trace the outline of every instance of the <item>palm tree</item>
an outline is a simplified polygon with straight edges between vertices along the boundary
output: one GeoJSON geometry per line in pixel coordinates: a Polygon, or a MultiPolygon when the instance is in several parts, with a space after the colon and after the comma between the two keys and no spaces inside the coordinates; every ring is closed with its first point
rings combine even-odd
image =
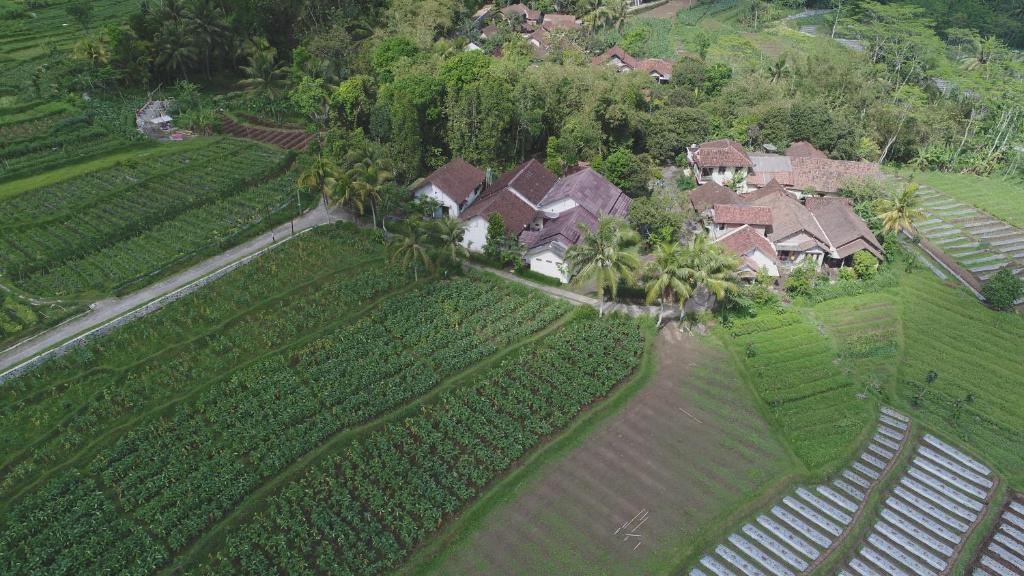
{"type": "Polygon", "coordinates": [[[196,61],[198,54],[193,38],[182,21],[165,21],[159,32],[155,36],[156,49],[155,64],[160,68],[173,74],[178,73],[187,80],[187,73],[196,61]]]}
{"type": "Polygon", "coordinates": [[[464,223],[457,218],[447,217],[433,221],[434,231],[438,241],[446,256],[453,263],[459,263],[462,258],[468,257],[468,250],[463,244],[466,231],[464,223]]]}
{"type": "Polygon", "coordinates": [[[888,234],[902,231],[909,235],[914,233],[914,221],[922,216],[921,200],[918,194],[919,186],[915,183],[908,183],[898,192],[891,194],[889,198],[882,198],[877,201],[876,212],[882,223],[883,232],[888,234]]]}
{"type": "Polygon", "coordinates": [[[781,55],[776,61],[769,64],[766,69],[770,82],[775,83],[782,81],[789,76],[791,72],[791,68],[786,55],[781,55]]]}
{"type": "Polygon", "coordinates": [[[338,185],[338,181],[341,171],[333,161],[320,154],[315,159],[307,168],[300,173],[297,181],[298,185],[317,192],[321,195],[323,207],[326,213],[330,197],[332,197],[335,189],[338,185]]]}
{"type": "Polygon", "coordinates": [[[961,67],[967,70],[983,70],[988,71],[990,67],[988,65],[999,60],[1008,50],[1005,44],[1000,40],[994,36],[990,36],[983,38],[975,38],[972,44],[973,53],[960,59],[961,67]]]}
{"type": "Polygon", "coordinates": [[[398,237],[392,257],[393,261],[399,262],[404,266],[413,270],[414,280],[418,282],[418,274],[420,263],[427,270],[432,269],[433,265],[430,253],[429,238],[426,228],[422,221],[417,218],[412,218],[406,221],[406,233],[398,237]]]}
{"type": "Polygon", "coordinates": [[[352,204],[361,214],[369,203],[373,219],[373,226],[376,227],[376,210],[381,201],[380,189],[394,179],[394,174],[390,170],[388,163],[382,160],[376,160],[374,151],[370,145],[354,148],[346,155],[344,163],[348,168],[345,172],[343,201],[352,204]]]}
{"type": "Polygon", "coordinates": [[[628,13],[629,5],[627,0],[605,0],[601,4],[593,3],[588,5],[593,7],[583,18],[585,24],[592,32],[600,29],[611,28],[621,32],[625,24],[628,13]]]}
{"type": "Polygon", "coordinates": [[[687,255],[682,245],[677,242],[666,242],[656,245],[653,254],[653,259],[648,266],[646,272],[648,278],[645,284],[646,292],[646,303],[649,305],[658,300],[663,314],[666,302],[671,303],[677,300],[681,305],[689,298],[695,287],[690,283],[694,275],[694,271],[688,267],[687,255]]]}
{"type": "Polygon", "coordinates": [[[110,62],[110,54],[106,39],[103,37],[87,37],[76,43],[73,47],[73,54],[79,59],[88,61],[96,67],[100,67],[110,62]]]}
{"type": "Polygon", "coordinates": [[[259,38],[252,42],[248,50],[247,64],[240,67],[247,77],[238,83],[248,91],[266,94],[270,100],[276,100],[279,90],[283,88],[287,77],[287,70],[286,65],[278,61],[276,49],[270,46],[266,39],[259,38]]]}
{"type": "Polygon", "coordinates": [[[694,238],[687,250],[688,267],[692,269],[691,285],[695,290],[697,286],[702,286],[716,296],[717,300],[722,300],[729,294],[735,293],[739,289],[737,269],[739,263],[737,258],[723,249],[721,245],[710,242],[707,234],[701,234],[694,238]]]}
{"type": "Polygon", "coordinates": [[[229,26],[224,11],[210,0],[202,0],[194,5],[189,18],[189,28],[197,42],[203,48],[204,58],[204,65],[207,78],[211,78],[211,59],[213,52],[220,50],[226,44],[229,33],[229,26]]]}
{"type": "Polygon", "coordinates": [[[609,289],[613,300],[617,295],[618,285],[622,280],[630,284],[635,283],[635,273],[640,267],[639,258],[631,246],[638,241],[638,235],[621,220],[610,216],[600,216],[595,231],[582,224],[578,225],[582,236],[579,243],[569,248],[566,254],[573,285],[579,286],[590,281],[594,281],[601,305],[599,309],[603,315],[605,288],[609,289]]]}

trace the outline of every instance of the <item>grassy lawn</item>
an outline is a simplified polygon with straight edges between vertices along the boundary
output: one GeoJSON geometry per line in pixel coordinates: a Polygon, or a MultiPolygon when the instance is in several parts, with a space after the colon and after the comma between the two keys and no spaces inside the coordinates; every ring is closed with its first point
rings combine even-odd
{"type": "Polygon", "coordinates": [[[999,177],[982,177],[973,175],[938,172],[917,172],[911,177],[915,181],[933,188],[952,198],[977,207],[1015,226],[1024,228],[1024,181],[999,177]]]}

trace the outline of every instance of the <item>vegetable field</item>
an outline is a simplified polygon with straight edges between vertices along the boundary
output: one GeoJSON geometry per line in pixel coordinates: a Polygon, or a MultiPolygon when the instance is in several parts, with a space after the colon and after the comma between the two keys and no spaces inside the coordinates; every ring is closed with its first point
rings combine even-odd
{"type": "Polygon", "coordinates": [[[874,410],[870,400],[858,395],[863,392],[849,372],[837,369],[839,362],[835,345],[798,311],[788,311],[781,314],[766,312],[754,318],[735,320],[732,326],[721,330],[722,338],[742,364],[747,378],[767,407],[771,420],[806,466],[813,471],[826,471],[844,462],[873,418],[874,410]]]}
{"type": "MultiPolygon", "coordinates": [[[[309,232],[205,288],[84,347],[5,384],[0,390],[0,502],[0,573],[147,573],[179,556],[187,559],[198,542],[229,515],[269,486],[277,492],[278,476],[295,477],[294,465],[306,455],[324,451],[323,461],[344,469],[353,486],[370,485],[411,492],[395,495],[386,533],[393,536],[363,542],[380,567],[391,565],[521,454],[631,372],[646,344],[635,321],[577,318],[561,328],[570,306],[478,273],[449,280],[426,279],[416,283],[387,263],[382,247],[361,231],[341,226],[309,232]],[[423,461],[405,458],[410,479],[396,483],[370,463],[384,444],[400,442],[407,454],[416,449],[423,461]],[[430,473],[455,461],[464,475],[422,500],[430,473]],[[386,423],[412,403],[418,407],[423,436],[413,435],[410,426],[386,423]],[[77,534],[85,515],[94,530],[70,549],[55,534],[77,534]],[[549,333],[499,364],[496,359],[547,328],[549,333]],[[385,427],[370,437],[357,431],[368,423],[385,427]],[[486,440],[467,449],[470,431],[486,440]],[[72,494],[90,503],[83,509],[71,505],[72,494]]],[[[382,517],[370,517],[348,528],[366,536],[377,533],[382,517]]],[[[378,506],[360,491],[352,502],[378,506]]],[[[256,518],[241,531],[260,531],[262,526],[256,518]]],[[[236,559],[234,539],[222,557],[236,559]]],[[[319,464],[305,474],[319,479],[319,464]]]]}
{"type": "Polygon", "coordinates": [[[21,287],[42,295],[66,296],[81,292],[110,290],[148,273],[158,271],[205,245],[213,244],[236,228],[257,222],[277,208],[294,201],[294,188],[288,179],[251,190],[246,189],[284,169],[289,156],[278,150],[249,142],[217,138],[205,146],[184,148],[184,152],[136,162],[128,162],[0,200],[0,272],[21,287]]]}

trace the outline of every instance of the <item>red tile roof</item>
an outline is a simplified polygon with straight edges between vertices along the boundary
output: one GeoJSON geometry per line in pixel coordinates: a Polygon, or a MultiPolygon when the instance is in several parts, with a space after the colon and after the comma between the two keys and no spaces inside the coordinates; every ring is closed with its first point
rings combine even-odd
{"type": "Polygon", "coordinates": [[[556,219],[548,220],[540,231],[525,231],[520,236],[520,241],[530,250],[541,248],[556,242],[562,247],[555,247],[556,253],[563,247],[567,248],[579,242],[582,236],[578,225],[582,224],[591,230],[596,230],[598,219],[593,213],[581,206],[578,206],[559,214],[556,219]]]}
{"type": "Polygon", "coordinates": [[[511,4],[499,10],[506,16],[519,15],[523,15],[526,20],[535,22],[540,20],[541,14],[539,11],[532,10],[527,6],[523,4],[511,4]]]}
{"type": "Polygon", "coordinates": [[[488,187],[488,191],[496,191],[506,188],[511,188],[523,196],[530,202],[536,205],[541,201],[558,179],[555,175],[546,169],[543,164],[534,159],[530,159],[502,175],[488,187]]]}
{"type": "Polygon", "coordinates": [[[544,14],[541,24],[542,27],[548,30],[563,29],[579,29],[581,26],[578,20],[573,15],[565,14],[544,14]]]}
{"type": "Polygon", "coordinates": [[[433,184],[459,205],[465,202],[477,187],[484,183],[485,176],[484,172],[460,158],[455,158],[423,179],[422,184],[433,184]]]}
{"type": "Polygon", "coordinates": [[[698,166],[705,167],[742,167],[749,168],[753,166],[752,162],[740,144],[732,140],[725,139],[702,143],[697,146],[693,153],[693,157],[698,166]]]}
{"type": "Polygon", "coordinates": [[[486,193],[460,214],[460,220],[467,221],[479,216],[486,220],[492,213],[501,213],[507,234],[518,236],[533,219],[536,213],[535,209],[520,198],[508,188],[503,188],[486,193]]]}
{"type": "Polygon", "coordinates": [[[811,189],[821,193],[835,193],[846,181],[868,178],[880,179],[882,175],[878,163],[826,159],[818,158],[793,158],[792,162],[793,166],[792,187],[800,190],[811,189]]]}
{"type": "Polygon", "coordinates": [[[736,192],[713,181],[709,181],[696,188],[689,191],[689,199],[696,212],[701,213],[713,207],[717,204],[743,204],[745,203],[736,192]]]}
{"type": "Polygon", "coordinates": [[[600,55],[592,59],[592,64],[604,64],[613,58],[617,58],[630,69],[636,69],[638,64],[635,58],[628,54],[625,50],[618,46],[613,46],[600,55]]]}
{"type": "Polygon", "coordinates": [[[802,204],[785,191],[777,191],[752,201],[751,204],[769,207],[772,212],[772,231],[768,238],[777,243],[785,240],[791,236],[802,232],[815,239],[824,246],[829,246],[828,239],[812,213],[802,204]]]}
{"type": "Polygon", "coordinates": [[[850,202],[845,198],[808,198],[807,209],[813,213],[835,250],[837,258],[844,258],[860,250],[866,250],[879,259],[883,258],[881,245],[865,222],[854,212],[850,202]]]}
{"type": "Polygon", "coordinates": [[[714,207],[714,215],[713,219],[716,224],[743,224],[761,226],[772,226],[772,213],[771,208],[763,206],[754,206],[723,204],[716,204],[714,207]]]}
{"type": "Polygon", "coordinates": [[[752,202],[775,193],[789,194],[786,190],[776,179],[772,178],[766,185],[752,192],[747,193],[743,195],[743,199],[748,202],[752,202]]]}
{"type": "Polygon", "coordinates": [[[667,60],[654,58],[649,58],[636,62],[639,69],[649,72],[655,72],[664,77],[671,77],[673,64],[667,60]]]}
{"type": "Polygon", "coordinates": [[[742,257],[748,255],[755,249],[759,250],[764,254],[773,260],[777,260],[777,254],[773,243],[763,236],[755,229],[748,226],[743,226],[718,239],[714,242],[719,244],[734,254],[742,257]]]}
{"type": "Polygon", "coordinates": [[[804,141],[798,141],[791,144],[784,152],[785,156],[793,157],[816,158],[824,159],[828,158],[826,154],[818,149],[808,142],[804,141]]]}

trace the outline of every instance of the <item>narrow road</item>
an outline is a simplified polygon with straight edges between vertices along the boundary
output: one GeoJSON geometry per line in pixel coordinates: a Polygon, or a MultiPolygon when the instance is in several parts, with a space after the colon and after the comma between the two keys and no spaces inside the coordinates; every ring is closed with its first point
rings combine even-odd
{"type": "Polygon", "coordinates": [[[321,205],[291,221],[235,247],[128,295],[118,298],[105,299],[90,306],[90,311],[0,352],[0,383],[6,373],[65,343],[81,339],[94,331],[178,290],[185,288],[245,258],[249,257],[291,238],[293,223],[295,233],[340,220],[351,221],[351,216],[338,208],[327,212],[321,205]]]}

